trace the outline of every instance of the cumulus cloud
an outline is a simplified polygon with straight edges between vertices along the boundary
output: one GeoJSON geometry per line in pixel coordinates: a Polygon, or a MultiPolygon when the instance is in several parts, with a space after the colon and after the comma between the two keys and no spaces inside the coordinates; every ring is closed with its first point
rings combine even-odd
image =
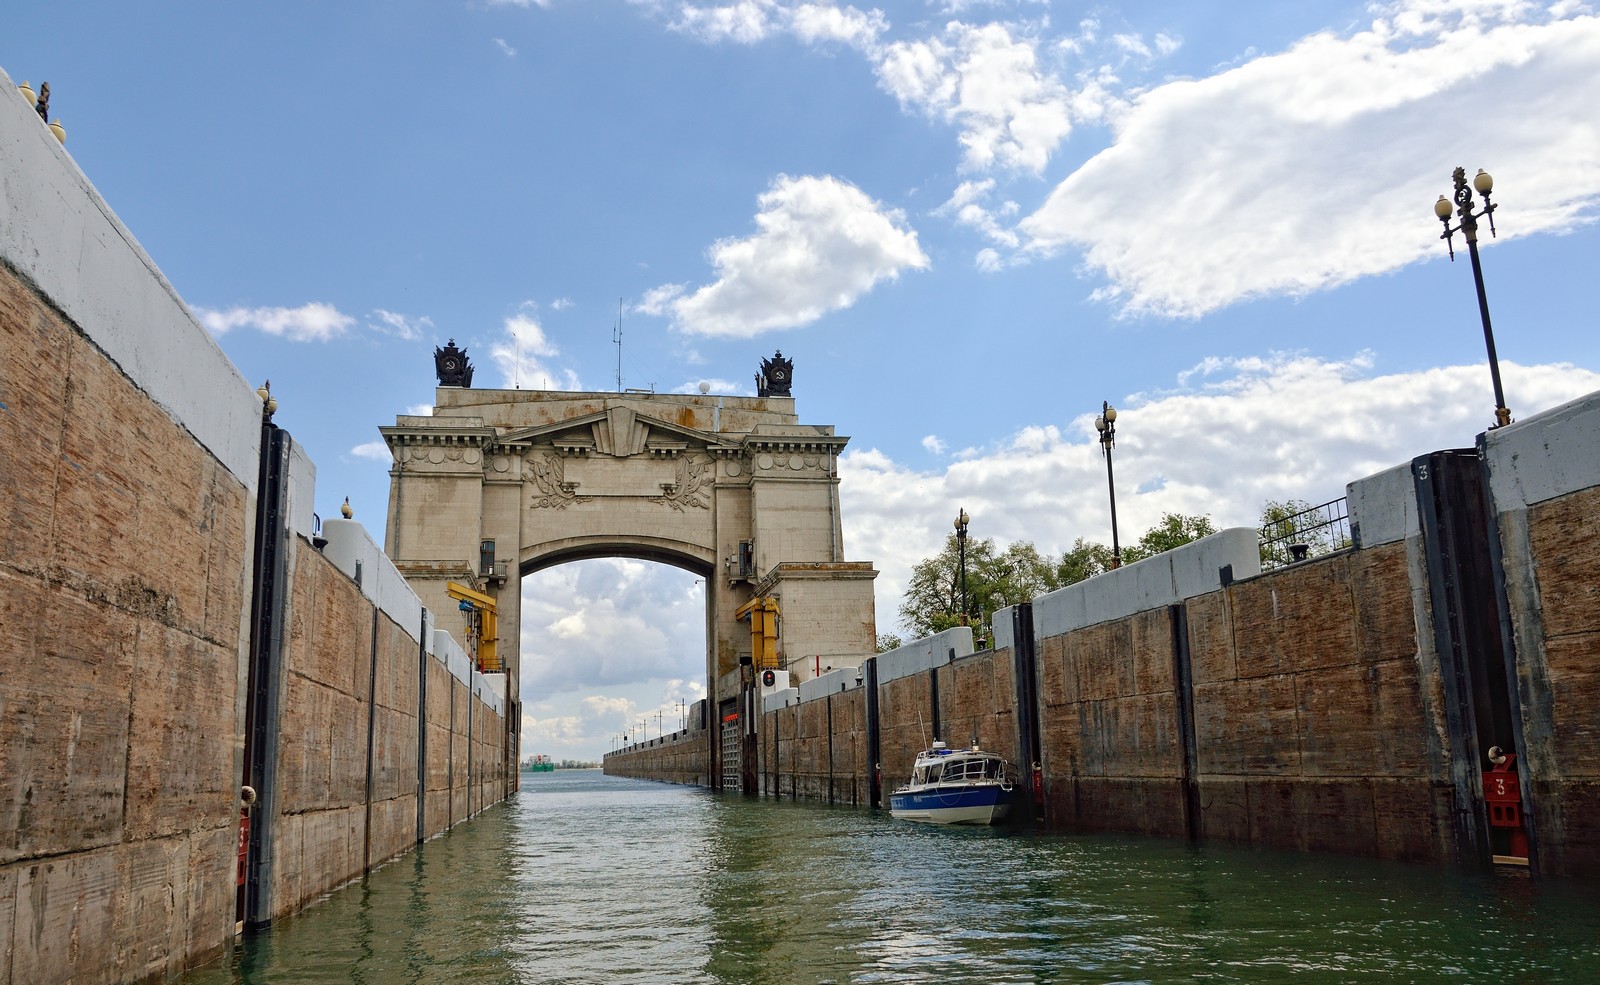
{"type": "MultiPolygon", "coordinates": [[[[1179,376],[1171,390],[1114,400],[1119,410],[1116,460],[1119,526],[1124,542],[1133,540],[1167,512],[1210,515],[1218,527],[1254,525],[1265,501],[1295,498],[1321,502],[1344,495],[1345,484],[1434,450],[1468,446],[1493,419],[1485,366],[1456,366],[1402,374],[1373,374],[1375,356],[1362,352],[1343,361],[1293,354],[1210,359],[1179,376]]],[[[879,629],[891,628],[913,564],[938,551],[957,502],[972,515],[972,536],[1028,541],[1057,554],[1079,537],[1110,542],[1106,472],[1093,425],[1094,407],[1068,422],[1030,426],[939,471],[918,471],[872,449],[851,449],[839,461],[846,555],[875,562],[881,573],[875,584],[879,629]]],[[[1501,362],[1509,402],[1522,418],[1600,388],[1600,374],[1566,365],[1523,366],[1501,362]]]]}
{"type": "Polygon", "coordinates": [[[671,25],[673,29],[709,43],[728,42],[754,44],[781,35],[790,34],[807,43],[834,42],[857,48],[870,48],[888,25],[880,10],[863,11],[853,6],[828,3],[781,3],[776,0],[739,0],[733,3],[718,5],[685,4],[678,8],[678,18],[671,25]]]}
{"type": "MultiPolygon", "coordinates": [[[[935,210],[935,214],[950,218],[959,224],[976,230],[990,241],[1009,248],[1016,248],[1022,242],[1016,231],[1003,224],[1001,220],[1012,218],[1019,210],[1017,203],[1009,200],[992,210],[983,203],[996,184],[992,178],[976,182],[963,182],[946,202],[935,210]]],[[[992,248],[986,252],[994,253],[992,248]]]]}
{"type": "Polygon", "coordinates": [[[1502,237],[1563,230],[1594,219],[1600,198],[1600,123],[1590,103],[1600,68],[1600,19],[1584,13],[1561,17],[1527,3],[1406,0],[1380,8],[1370,26],[1345,36],[1326,31],[1208,78],[1164,83],[1135,96],[1114,118],[1115,141],[1059,184],[1042,207],[1020,223],[1031,253],[1048,254],[1070,245],[1083,251],[1087,268],[1107,278],[1098,295],[1128,313],[1193,318],[1252,296],[1306,294],[1398,268],[1441,251],[1429,205],[1448,185],[1451,166],[1476,162],[1489,133],[1499,192],[1514,190],[1516,223],[1501,222],[1502,237]]]}
{"type": "Polygon", "coordinates": [[[549,390],[575,390],[580,388],[576,373],[569,369],[558,369],[549,362],[550,358],[559,355],[559,348],[548,339],[539,323],[529,311],[523,311],[505,319],[502,337],[490,345],[489,356],[501,372],[503,387],[549,390]]]}
{"type": "Polygon", "coordinates": [[[522,615],[523,691],[529,695],[547,695],[632,684],[642,681],[691,680],[704,677],[704,584],[688,573],[656,564],[623,558],[605,558],[565,564],[522,579],[522,615]]]}
{"type": "Polygon", "coordinates": [[[492,41],[502,53],[508,57],[513,57],[517,54],[517,50],[505,40],[496,36],[492,41]]]}
{"type": "Polygon", "coordinates": [[[382,333],[395,336],[403,340],[412,341],[422,338],[431,332],[435,325],[427,316],[413,317],[377,308],[373,314],[374,320],[369,322],[369,326],[382,333]]]}
{"type": "Polygon", "coordinates": [[[350,454],[355,457],[388,463],[392,461],[392,455],[386,443],[382,439],[357,445],[350,449],[350,454]]]}
{"type": "Polygon", "coordinates": [[[677,327],[692,334],[749,338],[765,331],[806,325],[830,312],[846,308],[881,281],[896,279],[903,269],[925,269],[930,262],[918,244],[916,232],[904,226],[904,214],[876,202],[851,183],[831,176],[793,178],[781,174],[758,200],[757,232],[748,238],[719,240],[708,253],[718,279],[688,294],[680,285],[664,285],[648,293],[636,310],[671,315],[677,327]]]}
{"type": "Polygon", "coordinates": [[[935,455],[941,455],[947,450],[947,443],[935,435],[926,435],[921,440],[921,446],[926,450],[935,455]]]}
{"type": "Polygon", "coordinates": [[[982,170],[999,166],[1035,173],[1042,171],[1056,148],[1071,133],[1070,91],[1039,63],[1036,39],[1016,36],[1011,25],[992,23],[979,25],[951,22],[940,37],[891,43],[883,48],[876,65],[880,85],[904,105],[959,126],[966,170],[982,170]]]}
{"type": "Polygon", "coordinates": [[[354,317],[344,314],[332,306],[321,302],[312,302],[296,308],[274,307],[236,307],[224,310],[195,307],[194,312],[199,321],[215,336],[219,337],[236,328],[253,328],[266,334],[285,338],[293,342],[326,341],[341,336],[357,321],[354,317]]]}

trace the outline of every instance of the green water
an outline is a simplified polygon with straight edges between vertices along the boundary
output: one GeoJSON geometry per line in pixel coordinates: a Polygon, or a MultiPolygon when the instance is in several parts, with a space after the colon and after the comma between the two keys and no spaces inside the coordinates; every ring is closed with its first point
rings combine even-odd
{"type": "Polygon", "coordinates": [[[226,963],[189,974],[183,984],[262,983],[819,982],[1600,982],[1600,887],[1532,880],[1527,877],[1102,836],[1053,836],[915,825],[863,810],[717,796],[697,789],[606,777],[593,770],[523,775],[523,793],[240,946],[226,963]]]}

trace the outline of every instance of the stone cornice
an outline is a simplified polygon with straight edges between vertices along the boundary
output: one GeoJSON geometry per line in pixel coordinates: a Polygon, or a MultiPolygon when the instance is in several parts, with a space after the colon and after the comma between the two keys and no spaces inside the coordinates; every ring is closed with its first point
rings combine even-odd
{"type": "Polygon", "coordinates": [[[872,562],[780,562],[767,572],[755,587],[756,596],[772,594],[783,581],[814,580],[839,581],[875,579],[879,573],[873,566],[872,562]]]}
{"type": "Polygon", "coordinates": [[[831,452],[836,454],[845,447],[850,439],[846,436],[816,434],[810,435],[774,435],[752,434],[743,439],[743,448],[746,453],[824,453],[831,452]]]}
{"type": "Polygon", "coordinates": [[[387,445],[392,449],[398,445],[421,445],[466,446],[486,450],[493,448],[497,444],[495,429],[491,427],[467,427],[449,428],[409,425],[380,426],[379,430],[387,445]]]}

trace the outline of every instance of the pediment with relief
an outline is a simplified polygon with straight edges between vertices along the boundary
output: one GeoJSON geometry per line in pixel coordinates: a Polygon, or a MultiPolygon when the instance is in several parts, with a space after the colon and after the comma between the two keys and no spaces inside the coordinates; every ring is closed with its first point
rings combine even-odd
{"type": "Polygon", "coordinates": [[[739,454],[739,445],[719,440],[717,435],[678,425],[638,413],[633,408],[617,406],[602,412],[553,424],[501,433],[498,440],[501,445],[530,446],[549,443],[565,458],[582,458],[601,456],[622,459],[645,455],[651,458],[674,459],[693,451],[701,450],[713,455],[739,454]]]}

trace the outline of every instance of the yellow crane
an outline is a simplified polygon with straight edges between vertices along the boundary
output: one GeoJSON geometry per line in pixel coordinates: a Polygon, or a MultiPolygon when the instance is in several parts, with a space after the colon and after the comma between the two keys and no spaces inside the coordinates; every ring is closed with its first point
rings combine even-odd
{"type": "Polygon", "coordinates": [[[748,618],[751,626],[752,662],[756,670],[778,669],[777,647],[779,607],[776,599],[768,596],[759,596],[742,605],[735,613],[736,621],[743,621],[748,618]]]}
{"type": "Polygon", "coordinates": [[[497,651],[497,609],[495,599],[462,584],[451,581],[446,583],[449,597],[458,601],[458,608],[466,615],[468,622],[468,651],[474,658],[478,669],[485,673],[499,672],[503,669],[497,651]]]}

